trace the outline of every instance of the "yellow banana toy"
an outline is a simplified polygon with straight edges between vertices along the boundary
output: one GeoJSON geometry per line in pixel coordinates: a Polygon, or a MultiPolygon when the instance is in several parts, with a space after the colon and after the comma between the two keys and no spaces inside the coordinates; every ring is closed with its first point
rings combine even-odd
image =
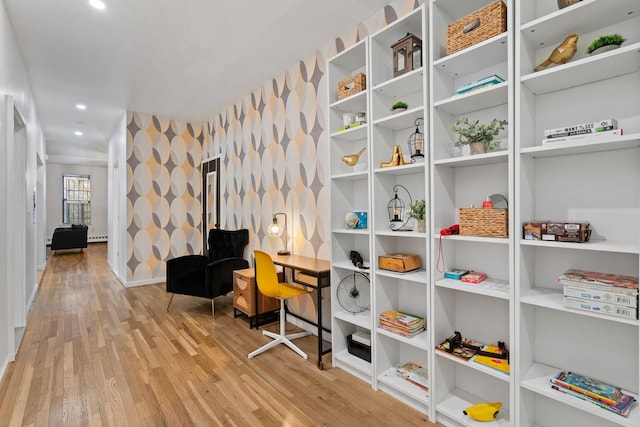
{"type": "Polygon", "coordinates": [[[493,421],[498,414],[502,406],[502,402],[488,402],[476,404],[466,408],[463,412],[464,414],[477,421],[493,421]]]}

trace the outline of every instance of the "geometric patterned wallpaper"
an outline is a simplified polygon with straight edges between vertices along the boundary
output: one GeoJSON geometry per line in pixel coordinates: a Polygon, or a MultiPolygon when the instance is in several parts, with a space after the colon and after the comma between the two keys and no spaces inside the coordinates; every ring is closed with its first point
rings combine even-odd
{"type": "Polygon", "coordinates": [[[200,162],[216,156],[220,156],[221,213],[220,224],[223,229],[248,228],[250,233],[250,242],[245,253],[245,259],[252,259],[253,249],[259,248],[272,253],[284,246],[283,238],[271,238],[265,233],[274,212],[286,212],[288,216],[288,249],[295,254],[330,259],[329,191],[326,60],[419,6],[423,1],[401,0],[386,7],[356,27],[317,50],[281,75],[264,84],[216,115],[207,123],[186,123],[139,113],[127,113],[127,219],[128,229],[127,280],[136,281],[165,277],[165,260],[188,253],[202,253],[201,225],[202,219],[200,162]]]}
{"type": "Polygon", "coordinates": [[[206,123],[197,125],[138,113],[127,113],[127,249],[127,281],[146,280],[165,276],[165,260],[178,256],[202,252],[201,223],[202,219],[200,166],[202,159],[202,147],[209,134],[206,123]]]}

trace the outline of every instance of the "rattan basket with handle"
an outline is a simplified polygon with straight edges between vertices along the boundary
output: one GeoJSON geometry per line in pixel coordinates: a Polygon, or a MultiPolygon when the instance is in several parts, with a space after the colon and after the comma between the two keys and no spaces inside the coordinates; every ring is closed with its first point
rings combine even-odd
{"type": "Polygon", "coordinates": [[[500,0],[498,0],[454,22],[448,26],[447,37],[447,55],[451,54],[507,31],[507,12],[506,5],[500,0]]]}

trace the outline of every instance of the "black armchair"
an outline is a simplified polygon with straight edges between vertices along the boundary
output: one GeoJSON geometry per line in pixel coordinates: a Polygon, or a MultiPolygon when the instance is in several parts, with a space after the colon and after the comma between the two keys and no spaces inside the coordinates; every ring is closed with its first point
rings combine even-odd
{"type": "Polygon", "coordinates": [[[166,265],[166,291],[172,294],[167,307],[167,312],[175,294],[180,294],[211,299],[212,309],[212,316],[214,316],[214,298],[225,295],[233,290],[233,271],[250,267],[248,261],[243,258],[243,251],[249,241],[248,229],[234,231],[211,229],[208,236],[208,244],[209,252],[208,256],[198,255],[189,255],[167,260],[166,265]]]}

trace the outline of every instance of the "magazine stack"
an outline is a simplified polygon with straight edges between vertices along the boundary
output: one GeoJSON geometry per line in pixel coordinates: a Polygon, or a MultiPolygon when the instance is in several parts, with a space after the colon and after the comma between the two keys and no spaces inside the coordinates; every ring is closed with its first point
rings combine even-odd
{"type": "Polygon", "coordinates": [[[615,413],[624,417],[628,417],[630,411],[636,402],[635,398],[623,392],[620,388],[577,373],[561,370],[555,376],[550,379],[553,389],[594,404],[602,408],[615,413]]]}
{"type": "Polygon", "coordinates": [[[379,325],[380,328],[406,337],[411,337],[420,333],[425,329],[425,324],[424,319],[425,318],[393,310],[389,310],[380,314],[379,325]]]}
{"type": "Polygon", "coordinates": [[[558,282],[563,285],[564,305],[570,308],[630,319],[638,319],[638,277],[616,274],[570,269],[558,278],[558,282]]]}

